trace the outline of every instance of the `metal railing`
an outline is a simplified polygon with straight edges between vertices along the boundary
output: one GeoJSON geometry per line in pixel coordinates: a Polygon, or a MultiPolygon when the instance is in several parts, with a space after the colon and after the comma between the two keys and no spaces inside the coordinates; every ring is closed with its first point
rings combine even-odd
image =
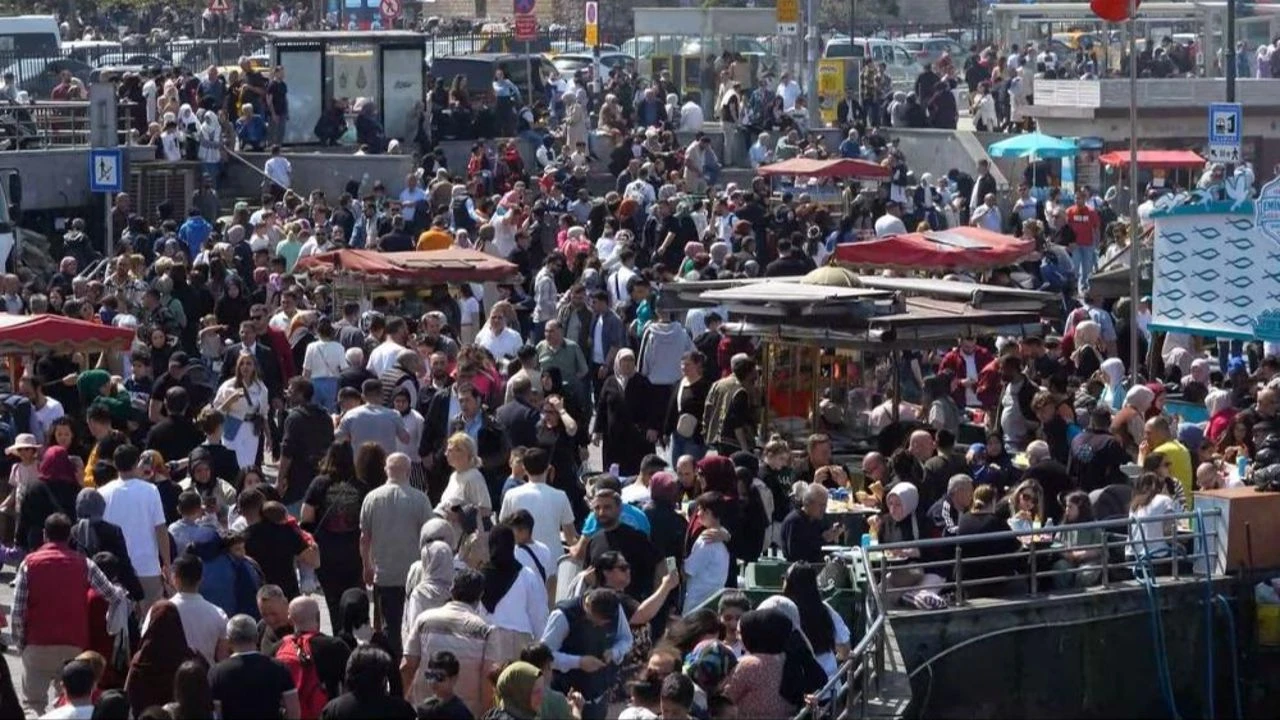
{"type": "Polygon", "coordinates": [[[1188,573],[1195,577],[1211,577],[1222,572],[1217,566],[1219,533],[1215,526],[1221,511],[1212,510],[1152,516],[1140,520],[1127,518],[976,535],[968,535],[876,545],[868,550],[874,565],[873,585],[880,587],[896,573],[927,573],[943,579],[930,585],[884,587],[883,592],[901,593],[924,588],[940,593],[954,592],[953,606],[964,606],[975,589],[983,586],[998,589],[1002,598],[1016,597],[1008,592],[1026,583],[1026,597],[1034,598],[1046,590],[1044,580],[1054,580],[1054,590],[1082,590],[1094,586],[1109,587],[1112,583],[1133,578],[1135,569],[1147,568],[1177,578],[1188,573]],[[1164,535],[1166,554],[1149,554],[1149,542],[1142,529],[1154,522],[1173,523],[1175,530],[1164,535]],[[964,553],[967,545],[1015,540],[1023,546],[1015,552],[976,555],[964,553]],[[1053,541],[1065,534],[1093,530],[1101,531],[1101,542],[1065,545],[1053,541]],[[976,571],[977,566],[996,563],[1019,566],[1020,571],[1009,574],[992,574],[976,571]],[[1055,561],[1068,551],[1087,551],[1092,557],[1089,561],[1060,564],[1055,561]],[[1177,528],[1181,521],[1198,522],[1199,527],[1177,528]],[[1073,578],[1072,582],[1058,583],[1057,578],[1073,578]],[[919,559],[923,556],[934,555],[937,559],[919,559]]]}
{"type": "Polygon", "coordinates": [[[873,684],[878,690],[883,667],[884,650],[883,643],[887,620],[886,610],[867,555],[862,548],[852,548],[849,556],[855,565],[851,569],[863,589],[865,629],[860,640],[850,651],[838,670],[814,696],[816,701],[800,710],[793,720],[813,720],[830,717],[845,720],[855,717],[855,710],[862,716],[866,715],[868,691],[873,684]]]}
{"type": "MultiPolygon", "coordinates": [[[[0,150],[26,150],[89,146],[92,132],[88,101],[37,101],[21,104],[0,102],[0,150]]],[[[119,102],[117,115],[119,143],[124,144],[129,140],[130,113],[132,103],[119,102]]]]}

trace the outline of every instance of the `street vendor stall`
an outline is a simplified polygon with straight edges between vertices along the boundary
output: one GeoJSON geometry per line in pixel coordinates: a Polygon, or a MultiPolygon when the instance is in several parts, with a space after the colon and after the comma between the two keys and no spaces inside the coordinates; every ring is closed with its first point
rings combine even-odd
{"type": "Polygon", "coordinates": [[[295,271],[331,283],[335,300],[351,299],[366,304],[375,296],[411,303],[419,299],[426,301],[422,307],[404,307],[411,315],[441,304],[447,305],[448,285],[470,284],[476,298],[483,298],[486,308],[496,301],[496,291],[485,283],[512,282],[519,279],[518,266],[503,259],[475,250],[454,247],[441,250],[385,253],[371,250],[344,249],[303,258],[298,261],[295,271]]]}
{"type": "MultiPolygon", "coordinates": [[[[1206,159],[1196,153],[1188,150],[1139,150],[1137,156],[1140,176],[1137,187],[1169,188],[1173,187],[1190,188],[1195,186],[1198,173],[1205,167],[1206,159]]],[[[1109,172],[1128,173],[1130,165],[1130,149],[1124,149],[1105,153],[1099,156],[1099,162],[1109,172]]]]}
{"type": "Polygon", "coordinates": [[[726,333],[754,338],[760,343],[761,377],[768,379],[761,391],[760,435],[764,438],[776,433],[797,442],[813,431],[831,434],[837,452],[855,456],[876,448],[877,427],[871,411],[888,395],[904,397],[900,361],[904,353],[948,347],[961,335],[987,336],[999,334],[1020,337],[1039,333],[1042,310],[1057,299],[1053,294],[954,282],[860,277],[845,270],[827,267],[802,278],[675,283],[663,288],[662,308],[718,305],[729,315],[726,333]],[[896,287],[880,284],[887,279],[905,283],[896,287]]]}
{"type": "Polygon", "coordinates": [[[21,359],[50,351],[68,354],[79,352],[84,353],[122,352],[128,350],[136,335],[133,330],[79,320],[53,314],[19,315],[0,313],[0,353],[9,357],[9,369],[13,388],[17,387],[22,368],[21,359]]]}
{"type": "Polygon", "coordinates": [[[852,181],[887,182],[893,173],[887,166],[864,160],[848,158],[826,159],[794,158],[760,167],[757,172],[761,176],[772,179],[778,189],[809,194],[813,202],[832,205],[845,204],[845,196],[841,183],[852,181]]]}
{"type": "Polygon", "coordinates": [[[954,271],[959,269],[984,270],[1014,264],[1036,250],[1034,242],[975,227],[959,227],[953,229],[893,235],[884,238],[837,245],[833,256],[835,261],[844,265],[862,268],[890,268],[911,271],[954,271]]]}

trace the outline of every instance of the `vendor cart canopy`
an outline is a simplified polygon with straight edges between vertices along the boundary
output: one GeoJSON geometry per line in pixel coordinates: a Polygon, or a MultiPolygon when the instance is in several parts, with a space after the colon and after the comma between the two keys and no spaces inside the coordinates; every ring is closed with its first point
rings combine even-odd
{"type": "MultiPolygon", "coordinates": [[[[1195,152],[1187,150],[1138,150],[1138,164],[1141,169],[1202,169],[1207,161],[1195,152]]],[[[1130,150],[1126,150],[1107,152],[1098,158],[1103,165],[1125,168],[1130,165],[1130,150]]]]}
{"type": "Polygon", "coordinates": [[[988,269],[1013,264],[1036,249],[1034,242],[974,227],[959,227],[953,229],[894,235],[879,239],[837,245],[834,256],[838,262],[861,267],[886,267],[918,271],[933,270],[988,269]]]}
{"type": "Polygon", "coordinates": [[[136,335],[134,330],[78,320],[54,314],[18,315],[0,313],[0,354],[24,354],[50,351],[67,352],[80,352],[127,351],[136,335]]]}
{"type": "Polygon", "coordinates": [[[796,158],[759,167],[759,174],[765,176],[801,176],[823,178],[867,180],[888,180],[892,173],[890,168],[869,161],[847,158],[823,160],[804,158],[796,158]]]}
{"type": "Polygon", "coordinates": [[[510,280],[518,276],[518,269],[515,264],[479,251],[460,248],[449,248],[443,250],[388,253],[367,250],[345,249],[320,254],[301,259],[297,263],[297,270],[324,276],[348,274],[363,280],[410,284],[425,284],[475,282],[496,282],[510,280]]]}

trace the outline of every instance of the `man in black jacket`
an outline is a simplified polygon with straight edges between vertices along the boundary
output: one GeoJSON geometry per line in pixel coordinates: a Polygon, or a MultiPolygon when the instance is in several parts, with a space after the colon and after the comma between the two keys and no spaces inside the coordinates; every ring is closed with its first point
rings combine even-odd
{"type": "Polygon", "coordinates": [[[284,421],[276,490],[281,494],[283,503],[295,514],[312,480],[316,476],[319,462],[334,439],[333,422],[328,413],[313,402],[314,388],[310,380],[302,377],[295,377],[289,382],[288,397],[291,408],[284,421]]]}
{"type": "Polygon", "coordinates": [[[535,407],[532,380],[527,376],[517,376],[510,381],[512,400],[499,407],[495,413],[495,419],[504,430],[507,438],[513,447],[532,447],[537,445],[537,425],[541,417],[540,409],[535,407]]]}
{"type": "Polygon", "coordinates": [[[282,377],[280,368],[276,358],[270,347],[266,343],[258,342],[259,334],[254,320],[247,320],[241,323],[239,334],[241,342],[231,346],[224,352],[220,381],[224,382],[233,376],[237,360],[241,354],[247,353],[255,359],[259,374],[271,397],[279,397],[282,393],[282,377]]]}

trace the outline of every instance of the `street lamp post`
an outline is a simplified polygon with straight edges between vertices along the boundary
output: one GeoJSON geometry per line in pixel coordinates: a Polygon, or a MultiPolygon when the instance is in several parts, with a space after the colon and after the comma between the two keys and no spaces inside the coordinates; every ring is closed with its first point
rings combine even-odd
{"type": "Polygon", "coordinates": [[[1129,25],[1130,137],[1129,179],[1130,221],[1129,227],[1130,249],[1130,320],[1129,324],[1130,370],[1132,386],[1139,384],[1139,365],[1141,358],[1138,339],[1139,329],[1136,320],[1140,298],[1140,269],[1142,257],[1142,235],[1138,211],[1139,203],[1138,180],[1138,98],[1137,87],[1138,69],[1136,12],[1138,0],[1129,0],[1129,25]]]}

